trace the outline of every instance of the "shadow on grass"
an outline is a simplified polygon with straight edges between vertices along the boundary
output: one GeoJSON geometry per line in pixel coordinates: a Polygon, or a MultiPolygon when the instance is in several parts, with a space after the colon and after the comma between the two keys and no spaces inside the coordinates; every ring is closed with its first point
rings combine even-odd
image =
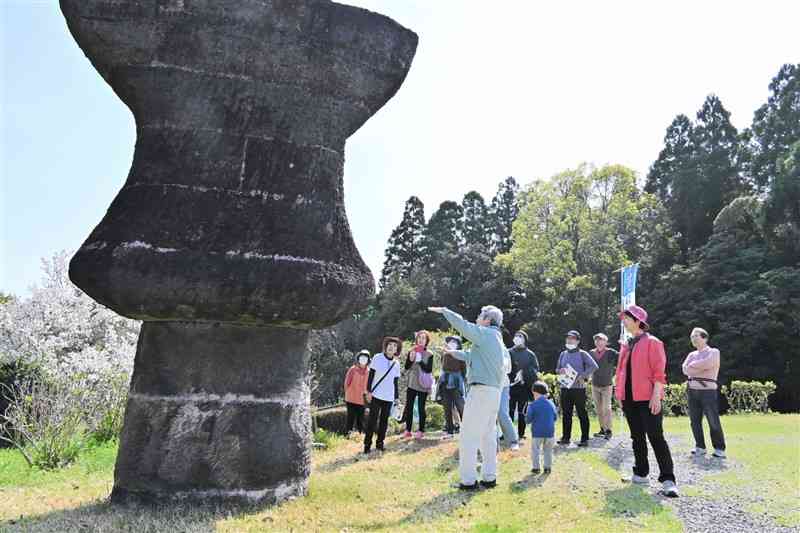
{"type": "Polygon", "coordinates": [[[222,508],[216,507],[199,508],[186,505],[113,505],[105,501],[80,506],[75,508],[7,520],[0,522],[0,529],[4,532],[74,532],[107,531],[135,532],[150,531],[210,532],[216,530],[216,522],[229,517],[261,511],[260,508],[239,506],[222,508]]]}
{"type": "Polygon", "coordinates": [[[546,481],[550,474],[543,473],[539,474],[530,473],[524,478],[510,485],[509,491],[513,493],[520,493],[535,488],[541,487],[546,481]]]}
{"type": "Polygon", "coordinates": [[[452,513],[456,513],[461,509],[466,510],[470,501],[474,497],[487,489],[482,489],[474,491],[462,491],[452,487],[449,491],[438,495],[431,500],[427,500],[419,505],[412,511],[402,518],[394,522],[388,523],[379,521],[365,527],[368,530],[377,529],[389,531],[393,531],[400,527],[412,524],[422,524],[435,520],[452,513]]]}
{"type": "Polygon", "coordinates": [[[655,515],[666,511],[666,508],[656,499],[651,496],[644,488],[635,485],[631,485],[624,488],[606,491],[605,494],[605,505],[602,512],[612,517],[618,517],[631,518],[641,515],[655,515]]]}

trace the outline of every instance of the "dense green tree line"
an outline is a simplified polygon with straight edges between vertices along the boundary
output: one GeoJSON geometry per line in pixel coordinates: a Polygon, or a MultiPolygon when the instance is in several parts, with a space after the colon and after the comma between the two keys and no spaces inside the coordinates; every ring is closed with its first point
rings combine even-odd
{"type": "Polygon", "coordinates": [[[584,164],[522,187],[511,176],[502,182],[490,203],[473,190],[460,201],[445,201],[427,218],[422,200],[412,196],[406,203],[403,219],[389,239],[379,295],[368,310],[339,326],[341,342],[353,351],[361,347],[376,348],[385,333],[409,337],[416,329],[445,327],[425,310],[428,305],[446,305],[473,319],[483,304],[491,303],[504,309],[508,333],[524,326],[545,369],[553,366],[566,330],[576,328],[587,334],[603,330],[612,338],[618,336],[619,268],[629,263],[641,264],[637,299],[653,315],[654,333],[667,343],[670,381],[681,382],[680,364],[691,347],[687,336],[694,325],[706,328],[724,355],[720,379],[772,379],[780,386],[773,405],[783,409],[800,409],[800,352],[796,338],[800,328],[800,65],[784,65],[770,84],[769,100],[755,112],[750,128],[738,133],[719,97],[710,94],[693,119],[678,114],[666,130],[663,148],[641,183],[633,170],[617,164],[596,168],[584,164]]]}

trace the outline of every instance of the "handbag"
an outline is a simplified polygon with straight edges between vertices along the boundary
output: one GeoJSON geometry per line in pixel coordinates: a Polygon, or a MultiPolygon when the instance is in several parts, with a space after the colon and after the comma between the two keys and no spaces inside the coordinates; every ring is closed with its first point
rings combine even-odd
{"type": "Polygon", "coordinates": [[[433,385],[434,381],[432,374],[420,370],[419,375],[419,382],[422,387],[427,389],[431,389],[433,385]]]}

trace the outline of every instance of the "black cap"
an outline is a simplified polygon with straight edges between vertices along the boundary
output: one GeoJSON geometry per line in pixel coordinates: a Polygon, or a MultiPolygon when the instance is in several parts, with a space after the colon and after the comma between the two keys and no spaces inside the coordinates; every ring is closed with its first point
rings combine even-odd
{"type": "Polygon", "coordinates": [[[454,336],[450,335],[452,336],[448,336],[445,338],[445,342],[448,343],[452,341],[456,342],[460,350],[463,345],[463,342],[460,336],[454,336]]]}

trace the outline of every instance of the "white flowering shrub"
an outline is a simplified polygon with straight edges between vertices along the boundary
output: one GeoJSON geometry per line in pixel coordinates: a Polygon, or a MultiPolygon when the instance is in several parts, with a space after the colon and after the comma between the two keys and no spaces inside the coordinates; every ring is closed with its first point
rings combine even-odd
{"type": "MultiPolygon", "coordinates": [[[[0,368],[34,368],[34,378],[12,380],[0,393],[6,397],[7,408],[0,411],[0,432],[18,448],[30,450],[53,448],[42,441],[55,435],[72,443],[107,440],[118,435],[121,428],[123,411],[141,322],[121,317],[93,300],[71,283],[68,277],[68,261],[71,253],[61,252],[42,262],[43,275],[41,285],[32,288],[31,297],[10,299],[0,305],[0,368]],[[80,423],[75,422],[76,404],[80,410],[80,423]],[[28,432],[23,439],[22,431],[28,432]]],[[[38,454],[45,457],[48,466],[60,466],[63,462],[56,451],[38,454]]]]}

